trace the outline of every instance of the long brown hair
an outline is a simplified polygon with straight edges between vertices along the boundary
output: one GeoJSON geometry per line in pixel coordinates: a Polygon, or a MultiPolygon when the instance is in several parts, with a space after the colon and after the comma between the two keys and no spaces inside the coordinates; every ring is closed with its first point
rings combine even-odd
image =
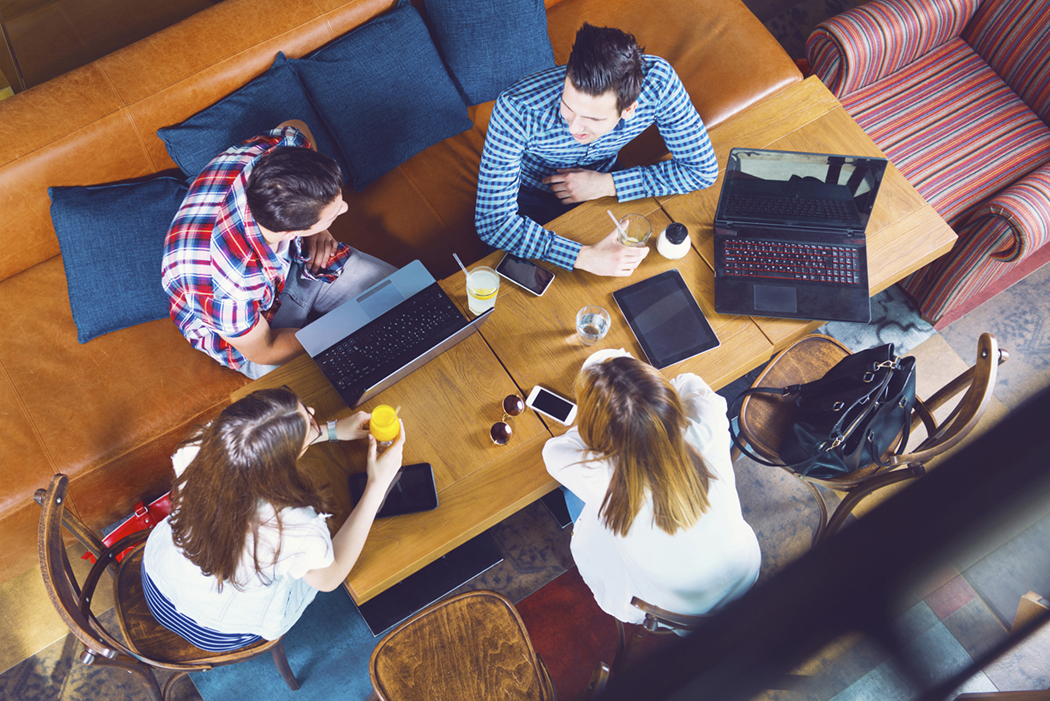
{"type": "Polygon", "coordinates": [[[613,358],[583,369],[576,379],[579,433],[583,441],[599,460],[608,460],[613,466],[612,478],[600,509],[604,525],[618,535],[625,537],[650,493],[652,499],[653,525],[670,534],[692,527],[709,506],[707,494],[710,481],[714,478],[701,455],[683,437],[688,422],[680,397],[664,376],[653,367],[634,358],[624,356],[613,358]]]}
{"type": "MultiPolygon", "coordinates": [[[[255,572],[259,574],[271,563],[261,563],[258,540],[260,503],[269,503],[277,513],[277,528],[281,529],[280,512],[283,508],[309,506],[324,512],[324,501],[317,489],[296,468],[306,438],[307,424],[299,410],[300,400],[290,389],[283,388],[256,391],[225,408],[217,418],[185,441],[199,446],[198,453],[174,484],[171,492],[172,512],[170,519],[174,542],[203,573],[217,577],[220,591],[225,581],[240,589],[245,583],[235,579],[250,534],[255,572]]],[[[278,546],[274,561],[280,556],[278,546]]]]}

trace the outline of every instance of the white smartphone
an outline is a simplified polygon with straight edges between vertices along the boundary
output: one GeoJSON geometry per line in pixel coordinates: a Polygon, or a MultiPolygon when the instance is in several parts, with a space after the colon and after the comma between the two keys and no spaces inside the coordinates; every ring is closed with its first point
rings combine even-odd
{"type": "Polygon", "coordinates": [[[577,410],[577,405],[541,386],[535,386],[526,400],[526,405],[530,407],[535,411],[569,427],[575,421],[577,410]]]}
{"type": "Polygon", "coordinates": [[[554,279],[554,274],[530,261],[508,253],[500,260],[495,269],[498,274],[525,289],[535,295],[539,296],[543,294],[554,279]]]}

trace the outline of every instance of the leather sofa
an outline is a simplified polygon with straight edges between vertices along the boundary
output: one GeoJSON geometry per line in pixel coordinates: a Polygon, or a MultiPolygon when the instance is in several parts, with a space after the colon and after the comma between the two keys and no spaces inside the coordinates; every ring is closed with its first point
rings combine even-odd
{"type": "Polygon", "coordinates": [[[1050,0],[874,0],[821,23],[808,38],[807,53],[814,71],[913,185],[959,235],[954,250],[903,281],[902,287],[915,299],[923,316],[935,322],[972,297],[975,304],[990,285],[1016,283],[1027,266],[1021,266],[1050,241],[1050,60],[1050,0]]]}
{"type": "MultiPolygon", "coordinates": [[[[137,501],[164,493],[170,484],[170,453],[190,428],[210,419],[247,380],[190,347],[167,318],[109,333],[81,345],[73,321],[62,258],[50,216],[47,187],[109,183],[172,169],[175,165],[156,133],[158,128],[179,123],[263,73],[279,51],[296,59],[394,7],[396,0],[226,0],[167,29],[83,67],[0,102],[0,231],[5,252],[0,261],[0,454],[3,477],[0,492],[0,581],[34,566],[39,509],[31,496],[57,472],[69,475],[71,507],[92,528],[99,529],[128,514],[137,501]]],[[[574,33],[584,21],[631,30],[650,52],[671,60],[707,124],[712,125],[802,78],[794,64],[756,18],[737,0],[547,0],[548,30],[557,63],[566,62],[574,33]]],[[[349,211],[332,226],[336,237],[399,266],[419,257],[438,278],[454,271],[453,250],[469,263],[486,253],[472,226],[476,180],[491,102],[468,110],[474,127],[422,151],[360,192],[345,188],[349,211]]],[[[654,129],[622,154],[626,163],[652,162],[667,153],[654,129]]]]}

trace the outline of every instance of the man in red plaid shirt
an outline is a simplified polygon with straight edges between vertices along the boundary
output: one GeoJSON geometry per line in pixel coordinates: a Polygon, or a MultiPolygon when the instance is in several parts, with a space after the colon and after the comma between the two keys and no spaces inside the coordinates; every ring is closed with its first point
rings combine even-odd
{"type": "Polygon", "coordinates": [[[306,125],[294,119],[265,134],[254,137],[216,157],[193,182],[167,234],[161,281],[169,297],[171,317],[190,344],[223,364],[255,379],[303,352],[294,331],[395,271],[392,266],[335,240],[327,227],[348,208],[341,195],[342,173],[334,160],[313,150],[314,141],[306,125]]]}

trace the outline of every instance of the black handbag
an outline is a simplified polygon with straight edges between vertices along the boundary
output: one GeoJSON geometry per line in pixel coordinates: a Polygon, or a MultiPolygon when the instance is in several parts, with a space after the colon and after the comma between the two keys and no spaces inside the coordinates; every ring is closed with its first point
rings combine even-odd
{"type": "Polygon", "coordinates": [[[891,343],[848,356],[837,363],[820,380],[781,388],[752,388],[742,393],[733,404],[752,394],[796,395],[796,413],[783,438],[780,450],[782,464],[766,461],[748,450],[734,428],[731,432],[734,443],[750,458],[763,464],[784,467],[800,475],[823,479],[838,477],[872,464],[883,465],[882,457],[901,435],[895,454],[903,454],[910,432],[911,412],[915,402],[915,358],[895,356],[891,343]]]}

